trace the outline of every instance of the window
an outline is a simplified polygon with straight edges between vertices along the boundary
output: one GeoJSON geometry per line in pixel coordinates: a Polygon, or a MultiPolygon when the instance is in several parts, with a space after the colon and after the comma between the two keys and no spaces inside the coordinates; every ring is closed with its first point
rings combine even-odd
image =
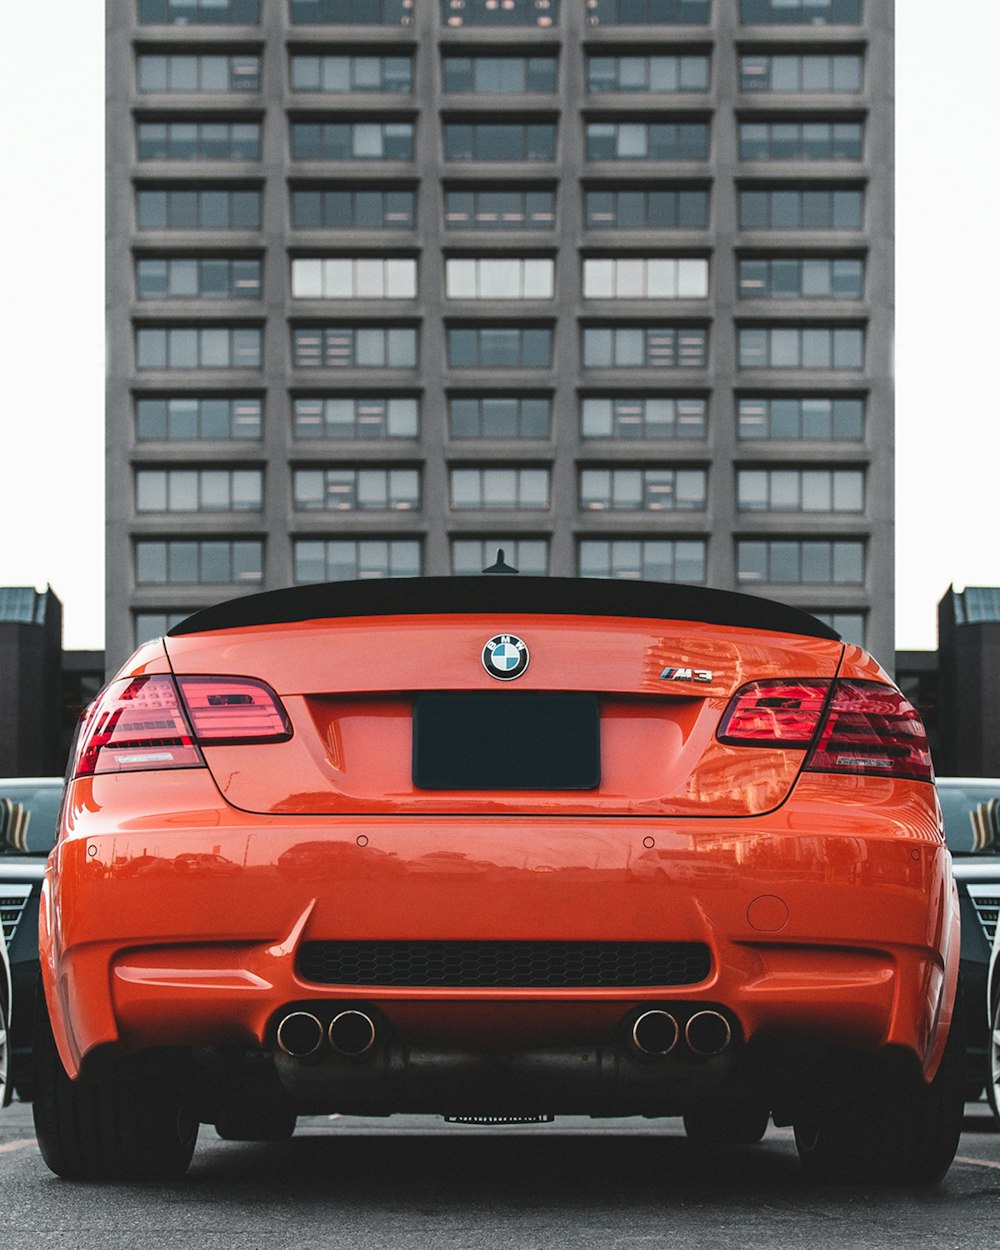
{"type": "Polygon", "coordinates": [[[298,229],[338,229],[351,228],[374,229],[412,229],[415,222],[415,199],[413,191],[408,189],[390,190],[379,188],[344,188],[340,183],[335,187],[293,188],[291,195],[292,226],[298,229]]]}
{"type": "Polygon", "coordinates": [[[771,161],[860,160],[863,154],[862,125],[858,122],[809,121],[805,122],[742,122],[739,126],[739,158],[745,161],[771,161]]]}
{"type": "Polygon", "coordinates": [[[257,122],[189,122],[174,121],[170,122],[137,122],[137,156],[140,161],[255,161],[260,160],[261,140],[261,125],[257,122]]]}
{"type": "Polygon", "coordinates": [[[388,93],[410,93],[413,88],[413,61],[410,55],[355,54],[351,55],[292,55],[290,62],[290,83],[292,92],[345,93],[383,92],[388,93]]]}
{"type": "Polygon", "coordinates": [[[142,397],[135,400],[136,437],[138,441],[249,440],[260,440],[262,427],[262,400],[258,397],[231,397],[193,396],[142,397]]]}
{"type": "Polygon", "coordinates": [[[547,28],[559,22],[559,0],[503,0],[502,4],[494,0],[441,0],[441,22],[450,27],[473,26],[535,26],[547,28]]]}
{"type": "Polygon", "coordinates": [[[678,511],[703,510],[706,505],[706,471],[702,468],[682,468],[593,467],[581,469],[579,480],[579,506],[582,511],[678,511]]]}
{"type": "Polygon", "coordinates": [[[338,258],[330,259],[298,258],[291,261],[291,289],[293,298],[318,299],[372,299],[385,300],[414,298],[417,293],[417,263],[415,259],[373,257],[369,258],[338,258]]]}
{"type": "Polygon", "coordinates": [[[797,93],[846,93],[859,92],[862,88],[862,57],[858,54],[837,54],[768,55],[762,54],[740,56],[740,89],[746,92],[797,93]]]}
{"type": "Polygon", "coordinates": [[[799,189],[793,188],[769,189],[739,189],[739,223],[741,229],[861,229],[863,222],[863,191],[853,188],[832,189],[828,188],[799,189]]]}
{"type": "Polygon", "coordinates": [[[778,258],[740,258],[739,263],[739,294],[741,298],[796,299],[862,299],[864,284],[864,261],[854,257],[826,257],[806,258],[782,257],[778,258]]]}
{"type": "Polygon", "coordinates": [[[263,575],[263,542],[259,540],[222,540],[140,540],[135,543],[137,584],[261,583],[263,575]]]}
{"type": "Polygon", "coordinates": [[[738,469],[737,476],[737,505],[739,511],[862,512],[864,507],[864,472],[859,469],[793,468],[738,469]]]}
{"type": "Polygon", "coordinates": [[[858,24],[861,20],[862,0],[740,0],[740,22],[746,25],[761,24],[765,25],[810,24],[858,24]]]}
{"type": "Polygon", "coordinates": [[[554,123],[444,123],[445,158],[450,161],[475,161],[494,162],[517,161],[551,161],[555,160],[556,128],[554,123]]]}
{"type": "Polygon", "coordinates": [[[451,542],[451,570],[453,575],[480,575],[483,570],[496,562],[499,550],[503,552],[505,562],[522,574],[530,576],[545,576],[548,572],[548,543],[546,539],[523,538],[506,535],[499,535],[491,538],[454,538],[451,542]]]}
{"type": "Polygon", "coordinates": [[[394,539],[369,538],[328,540],[300,539],[293,543],[294,579],[298,583],[366,579],[390,577],[415,577],[421,574],[421,545],[418,539],[394,539]]]}
{"type": "Polygon", "coordinates": [[[195,257],[142,257],[136,260],[136,284],[138,299],[259,299],[261,295],[261,261],[255,258],[195,257]]]}
{"type": "Polygon", "coordinates": [[[247,53],[230,55],[140,54],[137,58],[137,85],[140,93],[209,93],[256,92],[260,90],[261,59],[258,54],[247,53]]]}
{"type": "Polygon", "coordinates": [[[419,430],[419,403],[416,397],[404,396],[383,398],[364,395],[349,396],[301,396],[293,399],[293,434],[298,439],[305,440],[322,438],[352,440],[374,440],[417,437],[419,430]]]}
{"type": "Polygon", "coordinates": [[[548,327],[490,327],[449,327],[447,333],[448,363],[451,368],[551,368],[553,331],[548,327]]]}
{"type": "Polygon", "coordinates": [[[615,398],[589,396],[581,400],[581,434],[583,438],[627,440],[688,438],[702,440],[706,434],[706,401],[704,397],[644,396],[626,396],[615,398]]]}
{"type": "Polygon", "coordinates": [[[578,570],[581,577],[697,583],[704,583],[706,576],[706,542],[702,539],[585,539],[580,541],[578,551],[578,570]]]}
{"type": "Polygon", "coordinates": [[[790,327],[743,327],[738,330],[739,368],[744,369],[859,369],[863,367],[864,345],[864,331],[859,327],[794,326],[790,327]]]}
{"type": "Polygon", "coordinates": [[[865,613],[836,610],[832,611],[810,610],[812,615],[838,632],[846,642],[853,642],[860,646],[865,646],[866,627],[866,618],[865,613]]]}
{"type": "Polygon", "coordinates": [[[549,506],[549,469],[509,466],[505,467],[453,467],[450,471],[450,507],[455,510],[547,510],[549,506]]]}
{"type": "Polygon", "coordinates": [[[862,540],[804,539],[739,539],[737,543],[737,581],[742,584],[768,583],[777,584],[837,584],[862,585],[864,581],[865,548],[862,540]]]}
{"type": "Polygon", "coordinates": [[[407,467],[379,468],[341,467],[297,468],[293,473],[293,490],[294,508],[298,511],[385,511],[389,510],[402,511],[418,509],[420,505],[420,474],[418,469],[407,467]]]}
{"type": "Polygon", "coordinates": [[[527,93],[550,94],[556,92],[557,72],[556,56],[467,56],[445,55],[443,59],[443,84],[445,93],[523,94],[527,93]]]}
{"type": "Polygon", "coordinates": [[[355,160],[412,161],[414,153],[414,128],[412,122],[292,122],[291,127],[291,156],[296,160],[350,161],[355,160]]]}
{"type": "Polygon", "coordinates": [[[417,361],[417,330],[412,327],[385,326],[343,327],[315,326],[299,326],[292,329],[293,365],[297,368],[339,368],[346,367],[369,368],[415,368],[417,361]]]}
{"type": "Polygon", "coordinates": [[[646,24],[653,25],[676,24],[705,24],[709,21],[710,7],[709,0],[586,0],[589,24],[594,26],[604,24],[646,24]]]}
{"type": "Polygon", "coordinates": [[[138,188],[136,203],[138,229],[201,229],[205,230],[238,229],[259,230],[261,218],[261,193],[259,189],[201,189],[138,188]]]}
{"type": "Polygon", "coordinates": [[[547,396],[523,396],[507,395],[499,396],[453,395],[448,400],[449,436],[456,439],[548,439],[551,433],[551,398],[547,396]]]}
{"type": "Polygon", "coordinates": [[[141,512],[181,512],[260,511],[262,506],[263,474],[261,469],[197,468],[143,469],[136,469],[136,511],[141,512]]]}
{"type": "Polygon", "coordinates": [[[138,369],[259,369],[261,365],[262,330],[258,327],[175,326],[171,327],[141,327],[136,330],[136,360],[138,369]]]}
{"type": "Polygon", "coordinates": [[[194,609],[177,611],[143,611],[134,613],[135,641],[137,645],[162,636],[188,616],[194,609]]]}
{"type": "Polygon", "coordinates": [[[656,189],[635,188],[611,190],[586,190],[585,195],[586,227],[596,229],[686,229],[698,229],[708,225],[709,193],[704,188],[656,189]]]}
{"type": "Polygon", "coordinates": [[[138,24],[179,24],[258,25],[260,20],[260,0],[138,0],[138,24]]]}
{"type": "Polygon", "coordinates": [[[741,397],[738,402],[738,432],[740,440],[771,439],[830,441],[859,441],[863,438],[864,400],[858,397],[808,396],[741,397]]]}
{"type": "Polygon", "coordinates": [[[708,296],[708,260],[699,258],[661,258],[619,257],[584,259],[583,264],[583,296],[589,299],[702,299],[708,296]]]}
{"type": "Polygon", "coordinates": [[[290,0],[290,16],[292,25],[333,24],[400,25],[411,25],[414,0],[290,0]]]}
{"type": "Polygon", "coordinates": [[[445,261],[446,279],[446,295],[448,299],[493,300],[541,299],[548,300],[554,299],[554,260],[550,258],[450,258],[445,261]]]}
{"type": "Polygon", "coordinates": [[[450,189],[445,192],[445,226],[449,229],[550,229],[555,223],[555,192],[550,189],[450,189]]]}
{"type": "Polygon", "coordinates": [[[583,363],[586,368],[702,368],[707,364],[708,334],[704,327],[638,326],[588,327],[583,330],[583,363]]]}
{"type": "Polygon", "coordinates": [[[707,91],[709,87],[709,59],[707,55],[652,55],[628,56],[589,55],[587,59],[587,87],[590,92],[601,93],[634,92],[665,93],[707,91]]]}
{"type": "Polygon", "coordinates": [[[594,122],[586,124],[586,158],[592,161],[623,160],[674,161],[681,160],[706,160],[708,155],[709,126],[707,122],[635,122],[594,122]]]}

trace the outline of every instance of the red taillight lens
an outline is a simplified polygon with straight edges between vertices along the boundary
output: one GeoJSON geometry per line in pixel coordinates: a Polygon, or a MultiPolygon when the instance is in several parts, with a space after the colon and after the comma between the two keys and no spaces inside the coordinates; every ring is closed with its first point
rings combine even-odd
{"type": "Polygon", "coordinates": [[[829,693],[830,682],[826,680],[753,681],[740,689],[732,699],[719,727],[718,736],[722,742],[735,745],[774,745],[805,748],[814,740],[829,693]]]}
{"type": "Polygon", "coordinates": [[[74,771],[75,777],[111,772],[201,766],[204,760],[193,738],[170,676],[141,676],[113,683],[98,700],[82,729],[74,771]]]}
{"type": "Polygon", "coordinates": [[[835,683],[828,711],[819,737],[805,764],[806,770],[813,771],[878,775],[933,781],[933,773],[926,733],[918,711],[895,687],[880,682],[861,680],[840,680],[835,683]]]}
{"type": "Polygon", "coordinates": [[[275,692],[263,682],[256,679],[206,676],[181,676],[177,678],[198,741],[206,746],[249,742],[276,742],[288,740],[292,735],[291,724],[275,692]]]}

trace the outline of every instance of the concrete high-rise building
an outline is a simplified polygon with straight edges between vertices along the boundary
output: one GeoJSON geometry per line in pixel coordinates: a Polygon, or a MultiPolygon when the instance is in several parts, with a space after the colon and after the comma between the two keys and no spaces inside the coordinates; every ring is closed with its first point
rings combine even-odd
{"type": "Polygon", "coordinates": [[[108,663],[192,610],[245,591],[325,579],[479,571],[500,548],[522,572],[688,581],[765,594],[813,610],[891,663],[893,635],[893,422],[890,348],[893,310],[893,21],[891,0],[108,0],[109,102],[108,663]]]}

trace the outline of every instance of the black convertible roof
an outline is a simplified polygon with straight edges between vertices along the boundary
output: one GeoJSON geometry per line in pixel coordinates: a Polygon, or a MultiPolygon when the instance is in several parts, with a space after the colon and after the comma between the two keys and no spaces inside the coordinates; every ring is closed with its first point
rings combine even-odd
{"type": "Polygon", "coordinates": [[[839,633],[803,611],[759,597],[701,587],[669,583],[574,578],[471,576],[455,576],[331,582],[281,589],[233,599],[194,613],[168,631],[170,637],[218,630],[319,619],[391,615],[460,614],[528,614],[602,616],[695,621],[839,640],[839,633]]]}

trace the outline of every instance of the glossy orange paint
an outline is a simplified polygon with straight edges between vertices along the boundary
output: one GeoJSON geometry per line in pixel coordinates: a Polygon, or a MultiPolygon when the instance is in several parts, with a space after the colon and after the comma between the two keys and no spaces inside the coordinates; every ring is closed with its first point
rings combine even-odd
{"type": "Polygon", "coordinates": [[[446,793],[416,790],[410,778],[410,708],[422,690],[497,691],[479,658],[496,618],[422,616],[255,627],[176,638],[145,649],[122,671],[249,675],[271,683],[291,716],[295,736],[287,743],[203,749],[208,767],[92,776],[72,781],[43,893],[40,940],[44,978],[59,1052],[71,1075],[102,1045],[265,1043],[273,1013],[294,1000],[367,1001],[378,1007],[402,1039],[484,1045],[504,1034],[520,1045],[604,1037],[636,1003],[722,1003],[736,1015],[746,1040],[773,1037],[835,1042],[869,1051],[891,1044],[913,1051],[929,1080],[937,1068],[952,1012],[958,968],[958,905],[932,785],[883,777],[800,773],[804,751],[722,746],[713,734],[730,696],[747,681],[783,676],[888,680],[866,652],[825,640],[681,622],[532,617],[506,619],[503,628],[531,639],[532,659],[519,690],[596,690],[602,704],[602,781],[594,792],[446,793]],[[294,957],[303,940],[382,939],[698,940],[710,946],[713,970],[704,982],[674,989],[460,990],[319,986],[300,979],[294,957]],[[667,664],[712,670],[704,689],[665,690],[659,675],[667,664]]]}

